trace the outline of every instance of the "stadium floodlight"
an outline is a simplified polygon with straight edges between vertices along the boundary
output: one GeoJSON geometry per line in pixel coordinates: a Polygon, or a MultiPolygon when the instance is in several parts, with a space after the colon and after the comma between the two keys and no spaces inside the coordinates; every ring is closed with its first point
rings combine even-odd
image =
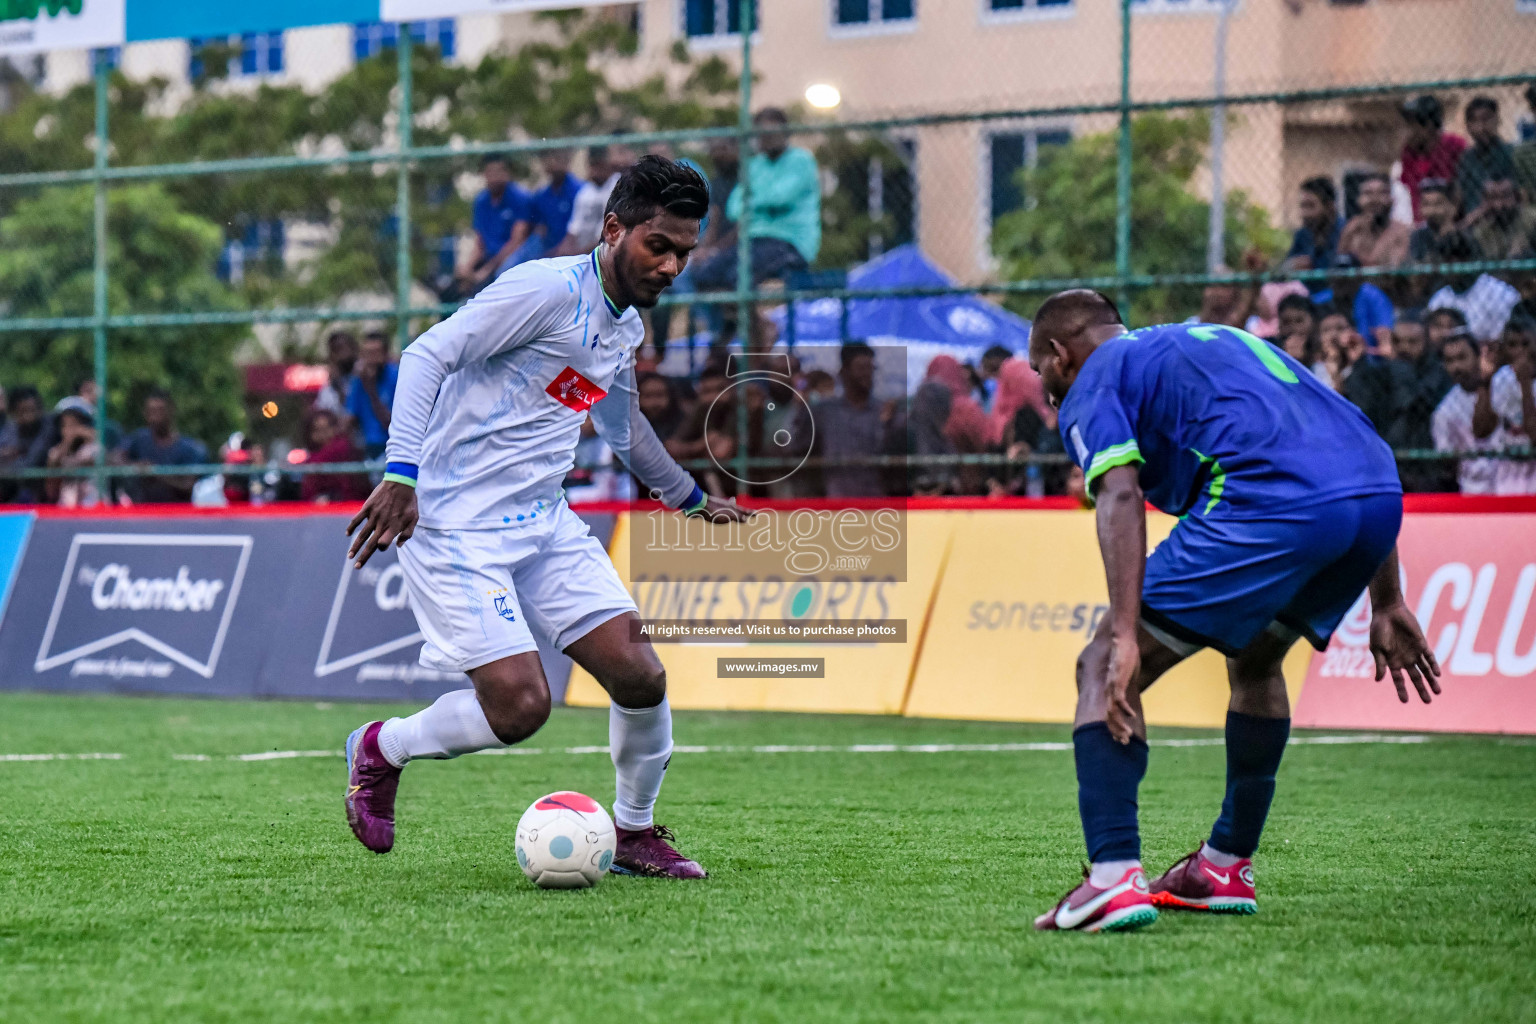
{"type": "Polygon", "coordinates": [[[833,85],[825,83],[816,83],[807,87],[804,95],[806,100],[812,107],[822,110],[830,110],[839,106],[842,99],[840,91],[833,85]]]}

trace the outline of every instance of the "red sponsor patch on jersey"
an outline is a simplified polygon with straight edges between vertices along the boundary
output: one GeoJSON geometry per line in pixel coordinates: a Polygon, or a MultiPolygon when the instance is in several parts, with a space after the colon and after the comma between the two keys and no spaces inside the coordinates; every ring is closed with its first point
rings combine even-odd
{"type": "Polygon", "coordinates": [[[599,805],[589,797],[580,793],[568,791],[563,791],[550,794],[539,799],[534,807],[541,810],[568,809],[583,813],[592,813],[600,810],[599,805]]]}
{"type": "Polygon", "coordinates": [[[599,387],[573,368],[568,366],[546,387],[546,393],[553,397],[562,404],[577,412],[587,412],[597,402],[606,396],[607,392],[599,387]]]}

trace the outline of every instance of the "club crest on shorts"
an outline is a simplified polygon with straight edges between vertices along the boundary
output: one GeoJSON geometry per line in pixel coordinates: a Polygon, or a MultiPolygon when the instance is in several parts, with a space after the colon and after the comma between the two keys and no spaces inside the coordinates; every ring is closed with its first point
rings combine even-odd
{"type": "Polygon", "coordinates": [[[501,617],[510,622],[516,621],[514,609],[510,601],[510,594],[505,588],[487,592],[493,599],[494,606],[497,612],[501,617]]]}
{"type": "Polygon", "coordinates": [[[567,366],[545,389],[548,394],[567,407],[578,412],[587,412],[597,402],[606,396],[607,392],[598,386],[572,367],[567,366]]]}

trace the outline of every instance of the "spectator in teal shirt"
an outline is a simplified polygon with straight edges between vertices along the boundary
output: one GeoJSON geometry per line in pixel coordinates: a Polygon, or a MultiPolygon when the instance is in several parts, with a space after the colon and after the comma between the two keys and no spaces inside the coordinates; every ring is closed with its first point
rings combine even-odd
{"type": "MultiPolygon", "coordinates": [[[[754,124],[759,128],[779,127],[757,136],[758,154],[751,159],[747,168],[751,186],[749,227],[751,280],[753,285],[807,269],[817,256],[821,239],[819,171],[814,157],[806,148],[788,146],[787,118],[782,110],[767,107],[756,114],[754,124]]],[[[700,291],[734,289],[738,276],[738,252],[735,246],[726,246],[699,268],[695,280],[700,291]]],[[[742,186],[738,184],[732,191],[725,210],[732,221],[741,222],[743,211],[742,186]]]]}

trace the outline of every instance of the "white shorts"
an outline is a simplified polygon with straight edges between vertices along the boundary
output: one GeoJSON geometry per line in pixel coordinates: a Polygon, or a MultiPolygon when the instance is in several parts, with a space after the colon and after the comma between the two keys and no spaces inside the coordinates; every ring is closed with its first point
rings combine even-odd
{"type": "Polygon", "coordinates": [[[419,660],[424,667],[447,672],[468,671],[508,656],[537,650],[536,637],[560,651],[605,621],[637,608],[603,547],[585,524],[562,500],[539,520],[502,529],[442,530],[419,527],[398,550],[412,609],[425,640],[419,660]]]}

